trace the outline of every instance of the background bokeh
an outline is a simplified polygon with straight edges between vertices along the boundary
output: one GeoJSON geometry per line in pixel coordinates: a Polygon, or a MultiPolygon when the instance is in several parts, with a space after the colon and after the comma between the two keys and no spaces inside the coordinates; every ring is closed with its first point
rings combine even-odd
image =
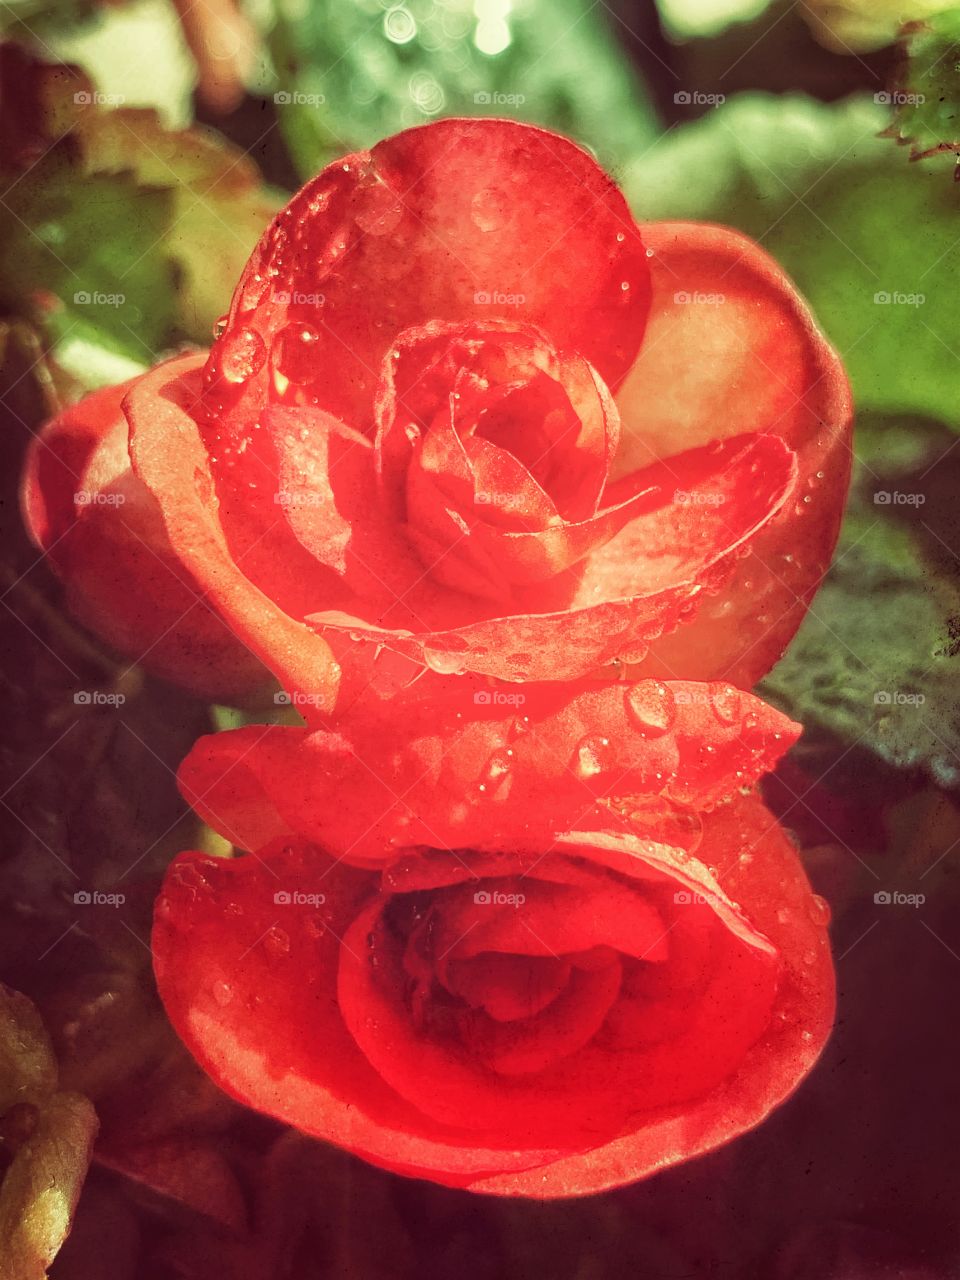
{"type": "MultiPolygon", "coordinates": [[[[57,1280],[278,1280],[399,1277],[708,1278],[731,1280],[949,1280],[960,1275],[957,1076],[960,961],[960,518],[960,316],[957,302],[960,186],[954,183],[960,90],[960,10],[920,0],[498,0],[219,0],[9,0],[0,6],[0,396],[5,552],[1,566],[4,843],[0,847],[0,979],[30,998],[43,1020],[0,998],[0,1273],[1,1278],[43,1276],[42,1242],[62,1237],[66,1209],[45,1196],[68,1142],[55,1132],[24,1180],[16,1116],[2,1105],[22,1074],[93,1101],[102,1127],[70,1236],[49,1272],[57,1280]],[[64,614],[60,589],[20,527],[15,487],[25,445],[43,419],[88,388],[121,380],[184,343],[206,343],[256,237],[288,192],[332,158],[440,115],[507,115],[565,132],[590,149],[623,186],[639,219],[690,218],[732,224],[758,239],[793,275],[848,365],[857,402],[856,477],[836,563],[791,649],[762,691],[807,726],[803,739],[768,785],[768,799],[801,843],[815,888],[831,902],[840,994],[838,1029],[813,1077],[766,1125],[729,1147],[627,1189],[563,1205],[496,1201],[387,1175],[234,1106],[201,1075],[171,1034],[156,999],[146,941],[157,878],[178,848],[214,843],[177,800],[172,771],[197,735],[236,716],[198,703],[106,654],[64,614]],[[122,905],[78,911],[77,886],[123,892],[122,905]],[[96,707],[75,697],[93,687],[115,695],[96,707]]],[[[86,1158],[57,1176],[80,1187],[86,1158]]]]}

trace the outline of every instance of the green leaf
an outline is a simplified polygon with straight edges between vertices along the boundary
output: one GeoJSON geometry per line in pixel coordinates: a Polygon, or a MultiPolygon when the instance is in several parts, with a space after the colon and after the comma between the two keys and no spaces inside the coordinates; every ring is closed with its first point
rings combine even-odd
{"type": "Polygon", "coordinates": [[[114,381],[150,364],[158,355],[184,341],[207,342],[251,250],[280,200],[264,189],[249,158],[202,129],[164,131],[154,111],[104,108],[89,80],[72,68],[42,63],[9,44],[1,49],[4,98],[10,109],[0,159],[0,307],[37,325],[63,364],[86,388],[114,381]]]}
{"type": "Polygon", "coordinates": [[[960,705],[956,694],[960,672],[960,530],[955,497],[960,480],[960,461],[953,436],[937,424],[879,418],[862,421],[857,431],[858,467],[836,560],[787,654],[761,686],[765,695],[812,731],[825,730],[849,747],[865,748],[897,768],[926,770],[941,786],[960,786],[960,705]]]}
{"type": "Polygon", "coordinates": [[[68,1233],[91,1156],[98,1123],[90,1102],[79,1094],[57,1091],[57,1066],[47,1032],[35,1007],[25,996],[0,984],[0,1252],[5,1280],[41,1280],[68,1233]]]}
{"type": "Polygon", "coordinates": [[[893,93],[886,95],[894,109],[894,122],[888,133],[903,143],[909,143],[911,159],[920,159],[944,152],[960,153],[960,8],[933,15],[928,21],[912,23],[905,28],[901,42],[903,58],[893,93]]]}
{"type": "Polygon", "coordinates": [[[697,122],[674,128],[626,171],[624,182],[636,213],[641,219],[685,218],[727,223],[752,235],[785,267],[808,297],[823,327],[845,359],[859,406],[885,413],[913,412],[960,427],[960,336],[956,316],[956,247],[960,190],[943,181],[942,163],[913,167],[905,154],[877,136],[888,119],[883,106],[859,97],[830,107],[800,96],[776,97],[752,93],[733,98],[697,122]]]}
{"type": "Polygon", "coordinates": [[[311,176],[335,155],[369,146],[386,135],[443,115],[499,115],[545,125],[588,143],[607,165],[614,165],[650,143],[658,128],[643,89],[602,14],[578,0],[532,0],[510,12],[508,5],[451,6],[416,0],[392,7],[367,0],[357,3],[320,6],[290,0],[277,6],[268,39],[277,74],[271,87],[283,131],[302,177],[311,176]]]}

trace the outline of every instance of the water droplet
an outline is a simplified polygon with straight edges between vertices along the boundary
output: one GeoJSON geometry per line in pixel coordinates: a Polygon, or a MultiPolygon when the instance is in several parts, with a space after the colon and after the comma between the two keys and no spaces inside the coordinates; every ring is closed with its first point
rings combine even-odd
{"type": "Polygon", "coordinates": [[[227,381],[237,384],[244,382],[258,372],[264,363],[266,352],[264,341],[254,329],[244,328],[224,338],[219,357],[220,368],[223,376],[227,381]]]}
{"type": "Polygon", "coordinates": [[[510,737],[515,738],[521,736],[528,732],[530,728],[530,721],[529,717],[524,715],[516,717],[511,726],[511,732],[510,737]]]}
{"type": "Polygon", "coordinates": [[[576,770],[582,778],[591,778],[601,773],[607,766],[607,751],[610,740],[596,736],[589,736],[581,741],[576,750],[576,770]]]}
{"type": "Polygon", "coordinates": [[[807,912],[810,919],[814,924],[824,927],[829,924],[831,917],[831,908],[826,899],[819,895],[813,894],[807,899],[807,912]]]}
{"type": "Polygon", "coordinates": [[[383,181],[378,179],[364,188],[354,219],[362,231],[377,236],[387,235],[396,228],[402,217],[403,209],[398,195],[383,181]]]}
{"type": "Polygon", "coordinates": [[[715,683],[710,685],[709,691],[711,706],[716,717],[722,724],[731,725],[737,723],[740,717],[741,707],[741,696],[739,691],[732,685],[721,683],[715,683]]]}
{"type": "Polygon", "coordinates": [[[658,737],[670,731],[676,719],[676,703],[673,693],[661,680],[645,679],[627,688],[625,695],[627,712],[642,737],[658,737]]]}
{"type": "Polygon", "coordinates": [[[616,237],[617,243],[623,243],[625,240],[625,234],[622,232],[618,232],[616,237]]]}
{"type": "Polygon", "coordinates": [[[282,396],[290,384],[299,385],[312,381],[318,376],[317,345],[320,335],[313,327],[302,323],[292,323],[282,328],[274,340],[271,353],[271,361],[274,385],[282,396]]]}
{"type": "Polygon", "coordinates": [[[397,44],[405,44],[413,40],[417,32],[417,25],[412,13],[401,6],[388,10],[384,17],[384,33],[391,42],[397,44]]]}
{"type": "Polygon", "coordinates": [[[268,931],[264,938],[264,946],[268,953],[276,957],[280,957],[290,954],[290,938],[286,931],[273,925],[268,931]]]}
{"type": "Polygon", "coordinates": [[[630,283],[627,281],[622,281],[620,287],[622,292],[627,292],[630,288],[630,283]]]}
{"type": "Polygon", "coordinates": [[[508,206],[503,193],[492,187],[483,189],[475,194],[471,203],[471,217],[474,223],[481,232],[492,232],[502,227],[508,216],[508,206]]]}
{"type": "Polygon", "coordinates": [[[234,993],[232,986],[228,983],[222,980],[214,983],[211,990],[215,1001],[220,1007],[225,1007],[231,1003],[234,993]]]}

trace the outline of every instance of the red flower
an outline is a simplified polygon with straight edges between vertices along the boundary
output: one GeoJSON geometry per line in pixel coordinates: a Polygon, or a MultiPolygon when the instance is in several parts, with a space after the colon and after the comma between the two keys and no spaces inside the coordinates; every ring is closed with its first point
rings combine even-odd
{"type": "Polygon", "coordinates": [[[849,400],[843,371],[789,282],[755,244],[728,230],[690,224],[636,226],[619,191],[586,154],[559,136],[513,122],[446,120],[400,134],[326,169],[290,201],[255,249],[209,357],[182,355],[115,392],[100,393],[50,425],[28,471],[25,506],[35,535],[61,572],[87,622],[159,671],[208,692],[247,688],[259,678],[246,651],[216,629],[216,616],[286,684],[331,703],[338,675],[330,653],[353,668],[384,650],[441,671],[469,670],[509,680],[579,678],[620,659],[654,673],[728,677],[747,685],[773,663],[797,624],[832,552],[848,475],[849,400]]]}
{"type": "Polygon", "coordinates": [[[499,1194],[555,1197],[592,1192],[633,1180],[714,1147],[758,1123],[810,1070],[830,1029],[833,982],[822,902],[811,895],[794,848],[757,798],[741,792],[794,740],[798,727],[748,694],[691,684],[608,685],[575,696],[532,688],[530,705],[475,708],[469,681],[456,681],[439,705],[424,699],[344,718],[334,733],[258,726],[201,739],[182,771],[184,791],[218,829],[258,851],[233,861],[186,853],[171,864],[157,907],[153,944],[159,991],[178,1034],[220,1086],[244,1102],[395,1171],[499,1194]]]}

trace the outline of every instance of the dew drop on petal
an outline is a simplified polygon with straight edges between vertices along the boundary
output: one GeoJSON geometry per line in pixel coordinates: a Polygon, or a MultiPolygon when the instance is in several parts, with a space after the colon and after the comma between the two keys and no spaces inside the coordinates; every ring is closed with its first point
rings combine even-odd
{"type": "Polygon", "coordinates": [[[577,746],[575,754],[576,769],[581,778],[591,778],[601,773],[607,766],[607,759],[609,744],[609,739],[591,735],[583,739],[577,746]]]}
{"type": "Polygon", "coordinates": [[[219,1006],[224,1007],[230,1004],[233,998],[234,994],[232,986],[228,983],[224,981],[216,981],[212,987],[213,998],[219,1006]]]}
{"type": "Polygon", "coordinates": [[[831,908],[826,899],[819,895],[813,894],[807,899],[807,910],[809,917],[814,924],[824,927],[829,924],[831,917],[831,908]]]}
{"type": "Polygon", "coordinates": [[[282,395],[290,384],[301,385],[315,379],[318,373],[317,346],[320,334],[312,326],[301,323],[293,323],[283,327],[275,337],[271,352],[271,363],[275,388],[282,395]]]}
{"type": "Polygon", "coordinates": [[[471,203],[471,219],[481,232],[491,232],[500,228],[506,220],[508,211],[504,194],[495,188],[485,188],[475,194],[471,203]]]}
{"type": "Polygon", "coordinates": [[[739,721],[741,710],[741,696],[739,691],[731,685],[722,683],[715,683],[710,686],[709,691],[711,707],[716,717],[722,724],[731,725],[735,724],[739,721]]]}
{"type": "Polygon", "coordinates": [[[267,932],[264,938],[264,946],[269,955],[279,958],[290,953],[290,938],[286,931],[274,925],[267,932]]]}
{"type": "Polygon", "coordinates": [[[266,355],[265,343],[254,329],[244,328],[224,337],[219,356],[220,369],[224,378],[231,383],[238,384],[245,382],[262,368],[266,355]]]}
{"type": "Polygon", "coordinates": [[[630,686],[625,692],[626,708],[630,719],[643,737],[658,737],[667,733],[674,725],[677,713],[674,695],[664,682],[652,679],[646,679],[630,686]]]}

